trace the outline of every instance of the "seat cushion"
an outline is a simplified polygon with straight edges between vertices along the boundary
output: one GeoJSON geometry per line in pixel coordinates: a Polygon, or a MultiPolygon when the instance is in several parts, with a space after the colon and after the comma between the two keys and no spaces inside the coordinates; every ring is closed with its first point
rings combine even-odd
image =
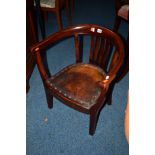
{"type": "Polygon", "coordinates": [[[40,6],[42,7],[51,8],[55,8],[55,0],[40,0],[40,6]]]}
{"type": "Polygon", "coordinates": [[[77,104],[87,109],[91,108],[96,102],[101,93],[101,89],[97,83],[97,82],[102,80],[104,79],[106,75],[104,71],[100,68],[94,65],[88,64],[79,63],[77,64],[71,65],[65,68],[56,74],[56,75],[46,81],[53,87],[53,88],[59,91],[60,94],[61,92],[64,96],[77,102],[77,104]]]}
{"type": "Polygon", "coordinates": [[[129,5],[123,5],[118,11],[118,16],[126,20],[128,20],[129,12],[129,5]]]}

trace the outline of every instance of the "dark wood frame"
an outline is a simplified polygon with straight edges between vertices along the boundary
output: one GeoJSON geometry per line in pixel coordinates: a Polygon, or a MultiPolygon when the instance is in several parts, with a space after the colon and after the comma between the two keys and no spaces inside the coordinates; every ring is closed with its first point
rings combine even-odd
{"type": "Polygon", "coordinates": [[[46,17],[46,13],[51,12],[53,12],[55,14],[58,25],[58,29],[61,30],[63,29],[63,26],[61,16],[61,12],[62,8],[65,8],[66,10],[66,12],[68,19],[69,24],[71,25],[72,21],[71,12],[72,9],[75,9],[70,7],[74,7],[75,3],[74,5],[74,0],[55,0],[55,8],[40,7],[42,8],[40,9],[44,12],[44,16],[46,17]]]}
{"type": "Polygon", "coordinates": [[[31,0],[26,0],[26,91],[27,93],[30,87],[29,82],[29,80],[33,71],[35,65],[35,61],[33,56],[31,52],[30,51],[30,47],[36,43],[37,41],[38,43],[37,27],[36,21],[34,8],[33,1],[31,0]]]}
{"type": "MultiPolygon", "coordinates": [[[[56,33],[50,36],[44,40],[37,44],[31,48],[32,53],[34,53],[39,71],[43,82],[46,94],[48,106],[50,108],[54,107],[53,106],[53,96],[72,108],[79,111],[90,115],[90,121],[89,134],[92,135],[95,133],[96,126],[99,113],[102,107],[105,105],[106,101],[111,101],[111,96],[112,90],[111,92],[112,83],[113,83],[120,68],[123,62],[124,56],[124,47],[122,41],[118,35],[110,30],[103,27],[91,24],[82,24],[84,25],[80,25],[74,26],[56,33]],[[103,68],[105,68],[105,63],[108,58],[108,53],[110,52],[110,48],[111,42],[116,48],[112,57],[111,63],[106,77],[103,81],[98,82],[98,84],[101,88],[101,94],[98,99],[96,104],[94,105],[89,109],[87,109],[79,105],[78,102],[71,99],[65,96],[49,84],[47,81],[50,78],[47,73],[44,67],[41,57],[41,53],[47,50],[43,50],[50,46],[51,45],[55,44],[56,42],[69,37],[74,37],[75,39],[76,60],[76,64],[82,61],[81,56],[81,49],[80,44],[79,35],[85,36],[86,35],[91,35],[90,61],[89,63],[98,65],[99,66],[103,68]],[[102,37],[107,40],[104,42],[105,48],[103,49],[103,44],[99,44],[99,39],[96,39],[95,43],[94,41],[94,36],[101,37],[102,37]],[[96,61],[96,53],[99,52],[103,57],[103,54],[100,53],[101,49],[105,51],[104,52],[104,57],[102,60],[96,61]],[[110,91],[110,96],[109,94],[110,91]]],[[[110,104],[112,103],[107,103],[110,104]]]]}

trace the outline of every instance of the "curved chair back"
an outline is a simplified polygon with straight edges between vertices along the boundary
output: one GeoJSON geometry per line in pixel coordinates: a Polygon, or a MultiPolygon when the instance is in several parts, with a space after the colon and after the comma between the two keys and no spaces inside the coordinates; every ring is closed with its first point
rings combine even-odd
{"type": "MultiPolygon", "coordinates": [[[[44,51],[62,40],[66,38],[73,37],[74,37],[75,46],[76,54],[76,63],[81,62],[82,62],[82,45],[81,41],[82,41],[81,37],[88,36],[90,36],[90,50],[89,63],[94,64],[99,66],[109,75],[116,75],[119,69],[122,64],[124,56],[124,47],[122,41],[118,35],[112,31],[106,28],[97,25],[89,24],[82,24],[84,25],[79,25],[70,27],[64,30],[58,32],[50,36],[33,47],[32,51],[40,50],[38,51],[44,51]]],[[[40,52],[34,52],[36,53],[37,63],[40,67],[38,68],[41,68],[45,71],[42,66],[40,62],[41,62],[41,57],[39,53],[40,52]]],[[[46,77],[48,76],[44,73],[40,73],[42,74],[42,78],[46,76],[46,77]]]]}

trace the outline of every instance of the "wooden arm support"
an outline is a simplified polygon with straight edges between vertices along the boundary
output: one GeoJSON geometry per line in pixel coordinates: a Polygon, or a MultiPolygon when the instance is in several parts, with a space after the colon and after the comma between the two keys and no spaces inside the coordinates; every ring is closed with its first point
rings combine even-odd
{"type": "Polygon", "coordinates": [[[108,89],[109,86],[111,82],[115,79],[116,75],[109,75],[111,76],[107,75],[104,80],[100,81],[99,84],[102,88],[107,89],[108,89]]]}

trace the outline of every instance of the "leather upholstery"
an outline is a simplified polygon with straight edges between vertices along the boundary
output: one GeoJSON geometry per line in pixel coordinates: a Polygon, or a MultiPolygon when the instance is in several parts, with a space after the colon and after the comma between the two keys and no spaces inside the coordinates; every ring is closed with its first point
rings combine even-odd
{"type": "Polygon", "coordinates": [[[98,84],[98,81],[100,81],[104,79],[106,75],[104,71],[100,68],[94,65],[90,64],[87,64],[80,63],[72,65],[71,65],[65,68],[59,72],[47,81],[47,82],[51,84],[49,85],[53,87],[65,96],[73,100],[79,102],[77,103],[88,109],[93,106],[96,102],[101,92],[101,90],[98,84]]]}

